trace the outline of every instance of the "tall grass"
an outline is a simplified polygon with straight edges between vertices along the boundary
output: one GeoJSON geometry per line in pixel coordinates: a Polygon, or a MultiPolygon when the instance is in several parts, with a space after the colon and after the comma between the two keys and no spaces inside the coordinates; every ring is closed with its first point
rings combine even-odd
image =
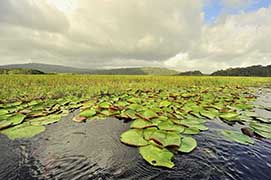
{"type": "Polygon", "coordinates": [[[148,76],[108,75],[0,75],[0,95],[1,101],[13,100],[19,98],[29,99],[30,100],[41,97],[48,98],[72,95],[70,96],[85,97],[91,96],[101,91],[107,91],[111,93],[125,91],[130,88],[135,89],[161,89],[178,88],[195,86],[208,87],[231,86],[259,86],[268,84],[271,85],[271,78],[247,77],[212,77],[208,76],[200,77],[166,76],[148,76]]]}

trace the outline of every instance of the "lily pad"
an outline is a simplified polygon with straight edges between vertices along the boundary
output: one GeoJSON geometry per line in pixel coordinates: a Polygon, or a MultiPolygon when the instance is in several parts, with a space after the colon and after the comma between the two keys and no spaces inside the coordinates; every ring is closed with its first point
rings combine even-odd
{"type": "Polygon", "coordinates": [[[147,128],[143,130],[143,136],[146,140],[150,140],[150,139],[154,132],[158,131],[159,130],[155,127],[150,127],[152,128],[147,128]]]}
{"type": "Polygon", "coordinates": [[[37,118],[33,119],[29,121],[31,125],[36,126],[47,125],[52,124],[61,120],[61,115],[49,115],[49,116],[37,118]]]}
{"type": "Polygon", "coordinates": [[[235,112],[226,112],[228,113],[224,113],[219,116],[221,118],[224,120],[229,121],[240,121],[239,114],[235,112]]]}
{"type": "Polygon", "coordinates": [[[121,142],[123,142],[125,144],[135,146],[144,146],[148,144],[148,143],[143,137],[143,130],[139,129],[133,129],[129,130],[121,134],[120,138],[121,142]]]}
{"type": "Polygon", "coordinates": [[[7,136],[8,136],[8,138],[12,140],[24,138],[30,138],[46,130],[44,126],[33,126],[28,123],[23,123],[23,124],[10,128],[6,129],[0,132],[3,134],[7,136]]]}
{"type": "Polygon", "coordinates": [[[179,147],[181,141],[179,133],[175,132],[166,131],[160,130],[155,131],[153,134],[152,133],[149,137],[149,139],[154,141],[163,146],[164,147],[171,146],[175,146],[179,147]]]}
{"type": "Polygon", "coordinates": [[[79,115],[87,118],[93,117],[96,113],[96,111],[91,109],[90,110],[86,110],[81,112],[79,115]]]}
{"type": "Polygon", "coordinates": [[[194,150],[197,146],[197,142],[194,138],[190,137],[183,137],[181,140],[181,144],[179,149],[178,150],[178,151],[186,153],[188,153],[194,150]]]}
{"type": "Polygon", "coordinates": [[[139,114],[140,116],[141,117],[147,120],[149,120],[153,118],[157,117],[157,115],[154,111],[150,110],[145,110],[144,112],[139,114]]]}
{"type": "Polygon", "coordinates": [[[139,152],[143,158],[145,160],[150,164],[154,166],[162,167],[173,168],[174,167],[174,163],[170,160],[173,158],[173,153],[172,153],[168,150],[164,148],[162,148],[162,149],[153,145],[149,145],[147,146],[141,147],[139,148],[139,152]]]}
{"type": "Polygon", "coordinates": [[[161,107],[167,107],[172,104],[170,103],[172,102],[166,101],[161,101],[159,105],[161,107]]]}
{"type": "Polygon", "coordinates": [[[202,111],[201,110],[200,115],[209,119],[214,119],[217,115],[217,113],[209,111],[202,111]]]}
{"type": "Polygon", "coordinates": [[[108,109],[111,105],[111,104],[107,102],[103,102],[99,104],[99,107],[104,109],[108,109]]]}
{"type": "Polygon", "coordinates": [[[183,133],[183,134],[194,135],[201,133],[200,132],[200,130],[199,129],[194,127],[189,127],[191,128],[185,128],[184,132],[183,133]]]}
{"type": "Polygon", "coordinates": [[[0,130],[8,127],[12,125],[12,122],[11,121],[3,120],[4,121],[0,121],[0,130]]]}
{"type": "Polygon", "coordinates": [[[21,124],[24,120],[26,116],[22,114],[17,114],[13,116],[12,115],[9,119],[8,117],[8,121],[12,122],[12,125],[16,125],[21,124]]]}
{"type": "Polygon", "coordinates": [[[172,121],[168,120],[167,121],[163,121],[158,124],[158,128],[161,130],[172,131],[176,131],[180,133],[181,133],[183,132],[185,128],[184,127],[179,125],[175,125],[172,121]]]}
{"type": "Polygon", "coordinates": [[[231,140],[241,144],[248,145],[250,144],[254,144],[254,140],[251,138],[239,132],[227,130],[223,130],[222,133],[225,137],[231,140]]]}
{"type": "Polygon", "coordinates": [[[140,119],[136,119],[138,120],[133,121],[130,127],[136,129],[141,129],[151,127],[157,126],[151,122],[144,120],[140,119]]]}
{"type": "Polygon", "coordinates": [[[4,115],[9,113],[9,111],[4,109],[0,109],[0,115],[4,115]]]}

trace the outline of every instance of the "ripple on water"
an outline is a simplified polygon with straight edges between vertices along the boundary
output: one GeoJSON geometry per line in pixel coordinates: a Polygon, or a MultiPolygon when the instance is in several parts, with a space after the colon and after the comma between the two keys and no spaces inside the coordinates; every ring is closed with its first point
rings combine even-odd
{"type": "Polygon", "coordinates": [[[124,145],[119,140],[120,134],[129,128],[129,124],[116,119],[99,120],[89,121],[85,123],[76,123],[71,121],[72,116],[78,112],[70,115],[58,123],[49,126],[45,132],[27,141],[11,141],[1,135],[0,142],[1,163],[0,175],[0,179],[97,179],[196,179],[212,179],[216,180],[223,179],[244,179],[248,180],[261,179],[270,179],[271,175],[271,144],[270,140],[256,140],[254,145],[246,146],[225,140],[219,132],[222,129],[240,130],[239,126],[232,127],[218,121],[210,121],[208,124],[210,130],[202,133],[195,137],[198,141],[198,148],[190,154],[176,154],[174,157],[175,168],[169,169],[152,167],[143,160],[138,153],[138,149],[124,145]]]}

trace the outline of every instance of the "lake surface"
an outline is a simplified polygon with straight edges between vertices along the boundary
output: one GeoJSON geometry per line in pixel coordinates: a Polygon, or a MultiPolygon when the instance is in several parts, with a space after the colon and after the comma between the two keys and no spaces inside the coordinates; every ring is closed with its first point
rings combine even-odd
{"type": "MultiPolygon", "coordinates": [[[[219,121],[209,121],[207,124],[209,131],[202,132],[200,135],[194,136],[198,142],[198,148],[189,154],[175,154],[174,159],[175,166],[173,169],[155,168],[146,163],[140,156],[137,148],[126,146],[119,141],[120,134],[129,128],[129,124],[119,120],[111,118],[104,120],[99,120],[89,121],[85,123],[76,123],[71,120],[74,115],[79,112],[74,112],[59,122],[48,126],[46,131],[31,139],[11,141],[6,137],[0,134],[0,179],[20,179],[24,180],[31,179],[125,179],[215,179],[237,179],[254,180],[271,179],[271,141],[264,139],[255,139],[255,144],[247,146],[228,141],[220,134],[220,129],[240,130],[241,125],[230,126],[219,121]]],[[[258,98],[255,104],[271,107],[271,90],[268,89],[258,90],[258,98]]],[[[260,109],[254,109],[257,113],[264,117],[271,117],[271,112],[260,109]]]]}

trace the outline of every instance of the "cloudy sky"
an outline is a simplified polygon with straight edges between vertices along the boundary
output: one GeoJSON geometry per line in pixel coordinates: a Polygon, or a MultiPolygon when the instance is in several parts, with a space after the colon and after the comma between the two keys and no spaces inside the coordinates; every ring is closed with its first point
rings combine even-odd
{"type": "Polygon", "coordinates": [[[154,67],[165,67],[181,71],[198,70],[208,73],[218,69],[240,66],[246,66],[258,64],[266,65],[271,63],[271,0],[265,0],[143,0],[0,0],[0,65],[6,64],[35,62],[39,63],[56,64],[88,68],[108,68],[150,66],[154,67]]]}

